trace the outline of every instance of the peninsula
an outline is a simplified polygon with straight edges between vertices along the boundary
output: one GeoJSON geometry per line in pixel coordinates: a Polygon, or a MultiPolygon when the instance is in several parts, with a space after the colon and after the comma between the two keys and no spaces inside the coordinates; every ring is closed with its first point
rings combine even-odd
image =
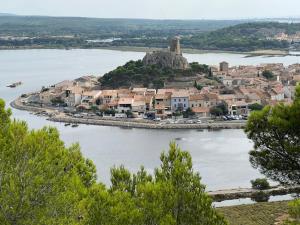
{"type": "Polygon", "coordinates": [[[88,75],[74,80],[67,80],[48,87],[44,87],[38,92],[23,95],[11,104],[12,106],[20,109],[38,112],[38,114],[49,116],[51,120],[61,122],[145,128],[162,129],[190,129],[219,128],[242,128],[251,111],[261,109],[266,105],[273,105],[279,102],[290,104],[294,97],[295,87],[300,80],[300,65],[296,64],[286,67],[282,64],[263,64],[255,66],[236,66],[232,67],[226,62],[221,62],[219,66],[203,65],[196,62],[188,63],[181,50],[179,37],[175,37],[171,42],[169,48],[162,51],[148,52],[142,60],[131,61],[100,77],[88,75]]]}

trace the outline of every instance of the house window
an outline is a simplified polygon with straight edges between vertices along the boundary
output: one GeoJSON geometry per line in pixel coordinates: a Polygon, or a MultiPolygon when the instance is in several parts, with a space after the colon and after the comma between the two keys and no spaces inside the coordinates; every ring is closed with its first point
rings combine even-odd
{"type": "Polygon", "coordinates": [[[194,104],[192,104],[192,107],[194,107],[194,104]]]}
{"type": "Polygon", "coordinates": [[[179,102],[181,102],[181,99],[179,99],[179,102]]]}
{"type": "Polygon", "coordinates": [[[176,99],[174,99],[174,102],[176,102],[176,99]]]}
{"type": "Polygon", "coordinates": [[[186,99],[183,100],[186,101],[186,99]]]}
{"type": "Polygon", "coordinates": [[[184,107],[186,107],[186,104],[184,104],[184,107]]]}
{"type": "Polygon", "coordinates": [[[175,109],[176,108],[176,104],[174,104],[175,109]]]}

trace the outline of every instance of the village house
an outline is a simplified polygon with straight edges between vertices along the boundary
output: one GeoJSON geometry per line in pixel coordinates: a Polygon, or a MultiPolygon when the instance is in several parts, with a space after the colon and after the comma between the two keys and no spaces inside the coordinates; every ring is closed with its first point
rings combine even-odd
{"type": "Polygon", "coordinates": [[[189,108],[189,92],[185,90],[177,90],[173,92],[171,96],[171,110],[174,111],[178,111],[176,110],[183,111],[184,111],[189,108]]]}
{"type": "Polygon", "coordinates": [[[162,107],[164,107],[165,110],[171,110],[171,99],[172,93],[168,92],[167,93],[161,94],[156,94],[155,97],[155,107],[159,105],[162,107]]]}
{"type": "Polygon", "coordinates": [[[204,107],[195,107],[191,110],[195,113],[196,117],[201,118],[207,118],[211,116],[210,113],[210,108],[204,107]]]}
{"type": "Polygon", "coordinates": [[[228,111],[230,115],[247,115],[249,114],[248,103],[247,103],[243,101],[235,101],[237,102],[232,102],[228,104],[228,111]]]}
{"type": "Polygon", "coordinates": [[[98,98],[98,105],[103,105],[101,104],[105,105],[110,103],[118,98],[118,91],[116,90],[103,90],[101,94],[98,98]]]}
{"type": "Polygon", "coordinates": [[[120,113],[126,113],[128,111],[132,111],[132,108],[134,100],[133,98],[129,98],[123,97],[125,98],[120,98],[118,102],[117,112],[118,111],[120,113]]]}
{"type": "Polygon", "coordinates": [[[277,87],[276,88],[272,88],[270,92],[269,92],[271,100],[276,101],[283,101],[284,99],[284,92],[283,88],[277,87]]]}
{"type": "Polygon", "coordinates": [[[75,85],[77,86],[71,86],[65,89],[64,92],[64,96],[65,104],[66,102],[69,107],[74,107],[80,104],[81,104],[82,96],[83,92],[84,94],[84,89],[79,86],[75,85]]]}
{"type": "Polygon", "coordinates": [[[82,93],[81,105],[82,104],[87,106],[91,106],[96,104],[96,101],[99,97],[101,95],[102,91],[96,90],[92,91],[87,91],[82,93]]]}

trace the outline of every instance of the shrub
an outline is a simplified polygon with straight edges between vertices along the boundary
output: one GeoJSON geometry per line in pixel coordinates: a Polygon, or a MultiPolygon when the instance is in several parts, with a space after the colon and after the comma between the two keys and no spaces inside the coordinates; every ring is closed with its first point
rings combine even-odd
{"type": "Polygon", "coordinates": [[[292,225],[296,225],[300,223],[300,199],[294,201],[289,203],[289,214],[291,218],[290,220],[286,221],[286,224],[292,225]]]}
{"type": "Polygon", "coordinates": [[[260,192],[256,192],[252,194],[251,199],[252,200],[256,202],[268,202],[270,197],[271,196],[263,191],[258,191],[260,192]]]}
{"type": "Polygon", "coordinates": [[[268,179],[263,178],[259,178],[255,180],[251,180],[252,187],[253,189],[262,190],[270,189],[270,185],[268,181],[266,180],[268,179]]]}

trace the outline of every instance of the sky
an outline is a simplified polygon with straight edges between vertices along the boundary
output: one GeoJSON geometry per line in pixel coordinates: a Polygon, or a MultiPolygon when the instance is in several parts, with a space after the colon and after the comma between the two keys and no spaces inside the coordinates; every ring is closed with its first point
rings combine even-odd
{"type": "Polygon", "coordinates": [[[0,13],[9,13],[25,15],[69,16],[92,17],[105,18],[136,18],[159,19],[239,19],[262,18],[300,18],[300,0],[0,0],[0,13]]]}

